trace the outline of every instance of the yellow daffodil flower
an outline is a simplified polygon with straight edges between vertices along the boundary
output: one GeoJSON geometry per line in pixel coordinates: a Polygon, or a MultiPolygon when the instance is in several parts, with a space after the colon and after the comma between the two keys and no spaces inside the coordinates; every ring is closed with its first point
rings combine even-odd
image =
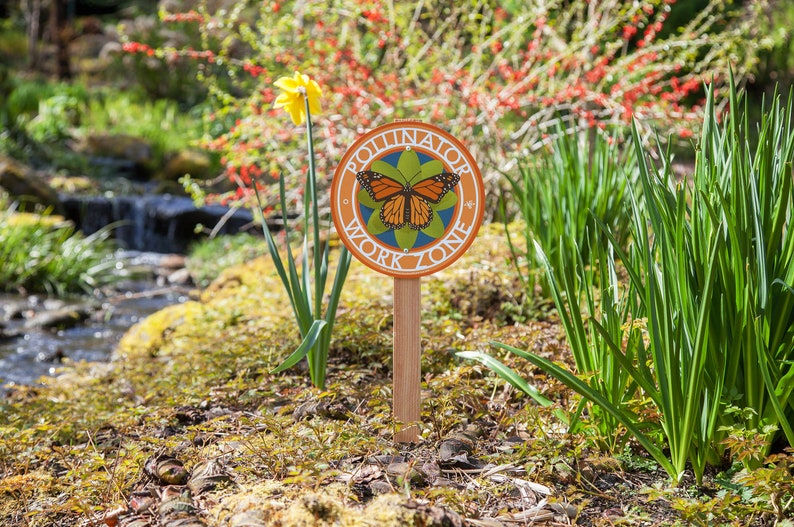
{"type": "Polygon", "coordinates": [[[293,77],[281,77],[274,84],[277,88],[281,88],[282,92],[277,98],[274,105],[275,108],[284,108],[289,114],[292,120],[296,125],[300,125],[306,121],[306,111],[304,97],[308,100],[309,106],[309,110],[312,114],[316,114],[321,111],[320,100],[321,94],[321,90],[318,84],[307,75],[303,75],[296,71],[293,77]]]}

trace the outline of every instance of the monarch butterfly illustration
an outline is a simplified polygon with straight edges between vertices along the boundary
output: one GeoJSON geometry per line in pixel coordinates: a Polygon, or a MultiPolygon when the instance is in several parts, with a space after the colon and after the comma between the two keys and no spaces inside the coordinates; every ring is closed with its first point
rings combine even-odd
{"type": "Polygon", "coordinates": [[[365,170],[357,173],[356,178],[361,185],[375,202],[384,202],[380,210],[380,219],[386,227],[397,230],[407,225],[414,230],[422,230],[429,226],[433,218],[433,211],[430,205],[439,203],[446,193],[452,189],[460,180],[459,175],[451,172],[443,172],[412,184],[412,178],[404,184],[386,175],[370,170],[365,170]]]}

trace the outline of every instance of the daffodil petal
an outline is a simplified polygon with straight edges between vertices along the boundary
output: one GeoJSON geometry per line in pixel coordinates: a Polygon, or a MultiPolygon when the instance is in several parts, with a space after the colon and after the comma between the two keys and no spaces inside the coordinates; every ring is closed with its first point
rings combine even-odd
{"type": "Polygon", "coordinates": [[[274,86],[286,91],[291,92],[296,92],[298,85],[293,78],[286,77],[282,77],[274,82],[274,86]]]}
{"type": "Polygon", "coordinates": [[[275,101],[274,106],[276,108],[284,107],[289,105],[292,98],[294,98],[290,94],[286,93],[282,93],[277,97],[275,101]]]}
{"type": "Polygon", "coordinates": [[[319,87],[316,82],[312,81],[312,83],[307,86],[306,89],[307,96],[310,98],[317,98],[317,99],[321,97],[322,93],[319,87]]]}
{"type": "Polygon", "coordinates": [[[309,105],[309,111],[310,111],[312,115],[318,115],[321,113],[322,109],[319,101],[316,101],[310,100],[309,105]]]}
{"type": "Polygon", "coordinates": [[[308,76],[295,71],[293,77],[281,77],[273,84],[282,90],[274,103],[274,108],[284,108],[289,114],[294,124],[303,124],[306,120],[306,103],[308,100],[308,111],[313,114],[320,113],[321,109],[320,99],[322,92],[320,86],[308,76]]]}
{"type": "Polygon", "coordinates": [[[292,104],[286,108],[289,113],[292,120],[294,124],[298,125],[302,124],[305,120],[305,113],[301,107],[297,104],[292,104]]]}

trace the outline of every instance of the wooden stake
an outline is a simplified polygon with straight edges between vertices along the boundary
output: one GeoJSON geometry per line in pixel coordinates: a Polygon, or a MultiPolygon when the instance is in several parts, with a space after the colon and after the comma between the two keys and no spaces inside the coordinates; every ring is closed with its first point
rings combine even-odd
{"type": "Polygon", "coordinates": [[[421,405],[421,287],[419,278],[394,278],[393,367],[393,407],[394,417],[398,424],[394,438],[395,442],[418,442],[421,405]]]}

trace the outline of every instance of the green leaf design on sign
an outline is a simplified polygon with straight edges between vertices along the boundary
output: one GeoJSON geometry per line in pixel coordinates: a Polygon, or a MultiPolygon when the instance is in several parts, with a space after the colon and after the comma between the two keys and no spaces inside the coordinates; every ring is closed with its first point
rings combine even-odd
{"type": "Polygon", "coordinates": [[[383,206],[383,202],[377,202],[371,198],[369,194],[366,190],[362,188],[357,195],[358,202],[367,207],[378,210],[383,206]]]}
{"type": "Polygon", "coordinates": [[[439,215],[434,213],[430,224],[426,228],[420,231],[432,238],[436,239],[443,235],[445,228],[444,224],[439,215]]]}
{"type": "Polygon", "coordinates": [[[427,162],[421,165],[421,176],[418,181],[412,182],[415,183],[428,179],[445,171],[443,164],[439,161],[434,159],[427,162]]]}
{"type": "MultiPolygon", "coordinates": [[[[380,206],[374,210],[369,219],[367,225],[367,230],[370,234],[375,235],[379,235],[391,229],[384,224],[380,217],[380,206]]],[[[383,205],[379,204],[381,206],[383,205]]]]}
{"type": "Polygon", "coordinates": [[[419,231],[412,229],[407,225],[403,227],[394,231],[396,240],[399,247],[404,250],[410,250],[414,245],[416,241],[419,231]]]}
{"type": "MultiPolygon", "coordinates": [[[[397,170],[402,174],[398,181],[403,181],[407,184],[415,184],[417,177],[423,176],[422,171],[422,167],[417,153],[413,150],[406,149],[400,156],[398,163],[397,170]]],[[[376,165],[373,162],[373,167],[376,165]]]]}
{"type": "Polygon", "coordinates": [[[393,179],[400,182],[407,183],[404,178],[399,169],[388,163],[380,160],[375,160],[372,164],[370,169],[393,179]]]}
{"type": "Polygon", "coordinates": [[[431,205],[432,208],[437,211],[445,210],[452,207],[456,205],[458,201],[458,195],[451,191],[452,192],[447,192],[437,205],[431,205]]]}

